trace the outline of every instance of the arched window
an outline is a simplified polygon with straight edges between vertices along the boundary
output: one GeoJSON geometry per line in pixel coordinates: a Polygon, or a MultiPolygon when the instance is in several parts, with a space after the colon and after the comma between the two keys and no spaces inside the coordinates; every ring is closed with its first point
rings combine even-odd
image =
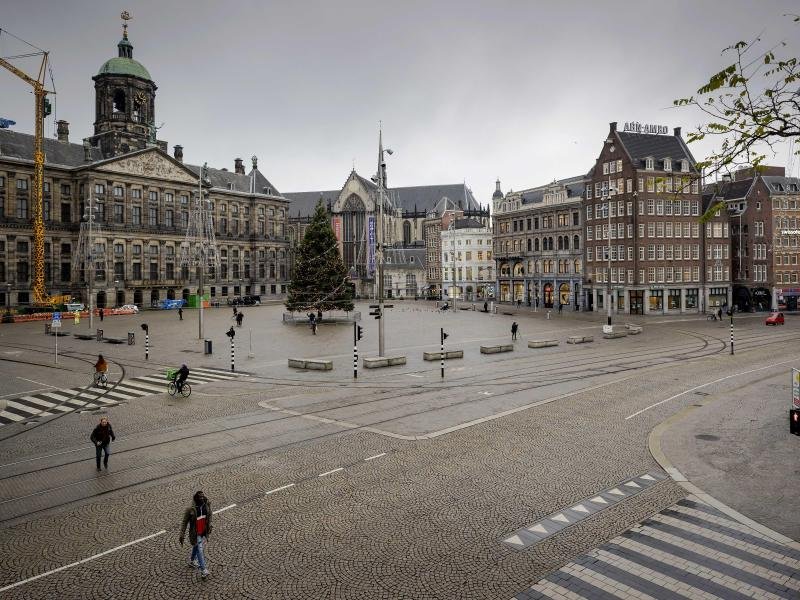
{"type": "Polygon", "coordinates": [[[520,262],[521,263],[516,263],[514,266],[514,271],[513,269],[514,276],[520,276],[524,275],[524,267],[522,263],[520,262]]]}
{"type": "Polygon", "coordinates": [[[579,250],[580,248],[580,239],[578,235],[573,236],[573,249],[575,250],[579,250]]]}
{"type": "Polygon", "coordinates": [[[532,247],[532,241],[529,237],[527,240],[527,251],[531,251],[532,247]]]}
{"type": "Polygon", "coordinates": [[[557,240],[557,244],[558,250],[562,250],[563,248],[562,236],[558,236],[557,240]]]}
{"type": "Polygon", "coordinates": [[[567,236],[565,235],[563,239],[564,246],[564,250],[569,250],[569,236],[567,236]]]}
{"type": "Polygon", "coordinates": [[[574,271],[577,275],[581,273],[581,266],[580,259],[575,259],[574,262],[574,271]]]}
{"type": "Polygon", "coordinates": [[[124,113],[126,110],[126,99],[124,90],[120,89],[116,89],[113,95],[113,110],[115,113],[119,112],[124,113]]]}
{"type": "Polygon", "coordinates": [[[539,238],[535,238],[534,241],[534,251],[537,252],[540,250],[540,243],[539,238]]]}
{"type": "Polygon", "coordinates": [[[408,247],[411,243],[411,224],[407,219],[403,224],[403,244],[408,247]]]}

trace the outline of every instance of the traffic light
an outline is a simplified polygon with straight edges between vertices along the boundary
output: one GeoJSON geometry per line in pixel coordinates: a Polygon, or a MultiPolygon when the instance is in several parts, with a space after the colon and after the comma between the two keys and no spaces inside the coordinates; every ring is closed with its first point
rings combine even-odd
{"type": "Polygon", "coordinates": [[[796,435],[800,436],[800,409],[790,409],[790,433],[796,435]]]}
{"type": "Polygon", "coordinates": [[[382,314],[380,309],[380,305],[369,305],[369,308],[374,309],[376,310],[370,312],[369,315],[374,316],[376,320],[377,319],[380,319],[382,314]]]}
{"type": "Polygon", "coordinates": [[[442,331],[442,341],[446,340],[449,336],[450,335],[442,331]]]}
{"type": "Polygon", "coordinates": [[[363,333],[363,329],[361,326],[357,326],[357,340],[361,340],[362,338],[363,333]]]}
{"type": "Polygon", "coordinates": [[[229,330],[226,332],[226,336],[227,336],[233,340],[234,336],[235,338],[236,333],[233,326],[231,326],[229,330]]]}
{"type": "Polygon", "coordinates": [[[149,330],[148,324],[144,323],[141,324],[141,328],[146,334],[150,331],[149,330]]]}

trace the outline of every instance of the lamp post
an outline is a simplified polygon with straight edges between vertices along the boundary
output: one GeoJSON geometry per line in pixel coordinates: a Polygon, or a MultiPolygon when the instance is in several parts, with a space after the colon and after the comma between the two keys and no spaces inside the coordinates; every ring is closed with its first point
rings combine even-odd
{"type": "Polygon", "coordinates": [[[611,194],[613,189],[611,183],[611,179],[609,175],[608,185],[606,195],[606,208],[608,216],[607,250],[607,272],[606,276],[607,282],[607,295],[606,299],[607,307],[607,325],[611,327],[612,321],[612,301],[611,278],[611,229],[612,225],[611,220],[611,194]]]}
{"type": "Polygon", "coordinates": [[[10,298],[11,288],[12,286],[10,282],[6,282],[6,313],[10,315],[10,298]]]}
{"type": "Polygon", "coordinates": [[[377,252],[378,270],[378,310],[380,318],[378,320],[378,334],[379,356],[385,356],[384,323],[384,255],[383,251],[385,242],[383,217],[384,211],[384,203],[386,179],[386,168],[384,152],[390,155],[394,152],[388,148],[384,151],[382,143],[382,131],[379,132],[379,140],[378,171],[376,176],[378,187],[379,211],[379,239],[377,252]]]}
{"type": "Polygon", "coordinates": [[[93,201],[93,197],[90,193],[89,204],[86,210],[85,214],[88,224],[88,249],[87,253],[89,261],[89,266],[87,275],[88,279],[89,325],[89,330],[93,329],[93,313],[94,307],[93,288],[95,261],[95,250],[93,238],[93,226],[97,209],[93,201]]]}
{"type": "Polygon", "coordinates": [[[455,238],[455,215],[452,215],[448,228],[450,235],[452,262],[452,278],[453,284],[452,288],[453,302],[453,311],[456,311],[457,291],[456,269],[455,238]]]}

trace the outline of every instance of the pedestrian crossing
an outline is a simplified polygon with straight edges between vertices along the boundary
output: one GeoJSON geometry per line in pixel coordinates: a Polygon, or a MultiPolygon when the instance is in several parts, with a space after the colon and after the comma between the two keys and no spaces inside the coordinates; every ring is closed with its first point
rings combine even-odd
{"type": "MultiPolygon", "coordinates": [[[[53,416],[77,410],[88,410],[116,405],[124,401],[128,401],[145,396],[166,392],[167,382],[164,373],[159,373],[126,379],[112,388],[113,382],[109,382],[108,388],[92,387],[87,389],[83,388],[57,389],[23,396],[8,400],[5,409],[0,412],[0,426],[23,421],[33,418],[53,416]]],[[[238,375],[222,370],[210,368],[193,368],[188,381],[193,386],[201,384],[235,379],[238,375]]]]}
{"type": "Polygon", "coordinates": [[[572,600],[653,599],[719,598],[725,600],[800,598],[800,550],[780,543],[740,523],[713,507],[690,495],[681,501],[550,574],[530,588],[515,596],[513,600],[543,600],[568,598],[572,600]]]}

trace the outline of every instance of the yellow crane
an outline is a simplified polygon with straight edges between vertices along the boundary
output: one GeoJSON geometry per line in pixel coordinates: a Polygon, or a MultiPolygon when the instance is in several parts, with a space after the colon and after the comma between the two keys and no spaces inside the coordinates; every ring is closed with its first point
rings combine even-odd
{"type": "Polygon", "coordinates": [[[50,300],[45,287],[44,227],[43,214],[43,187],[44,165],[43,138],[44,118],[51,113],[47,94],[55,94],[55,91],[47,91],[44,84],[47,71],[48,52],[41,51],[27,56],[41,55],[42,59],[37,78],[33,78],[4,59],[0,57],[0,65],[33,87],[35,102],[34,166],[32,216],[34,237],[33,250],[33,304],[38,305],[49,304],[50,300]]]}

